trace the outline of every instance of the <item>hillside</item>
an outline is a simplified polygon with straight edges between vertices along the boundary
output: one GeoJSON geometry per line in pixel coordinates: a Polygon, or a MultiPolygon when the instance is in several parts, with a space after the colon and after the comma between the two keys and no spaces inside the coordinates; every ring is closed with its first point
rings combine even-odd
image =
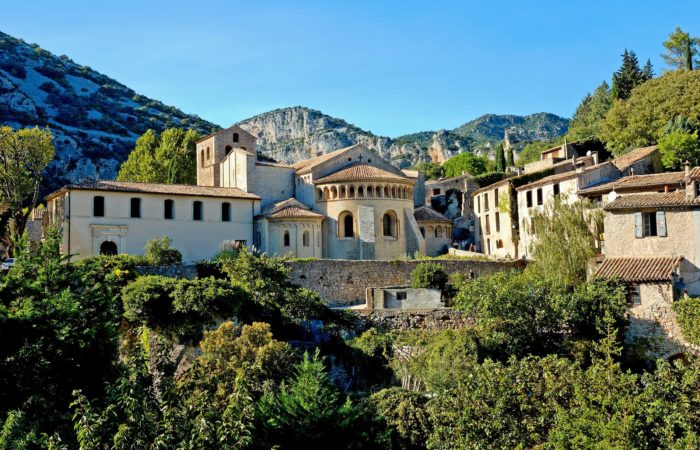
{"type": "Polygon", "coordinates": [[[259,151],[279,161],[291,163],[357,143],[363,143],[402,167],[408,167],[425,160],[441,162],[456,154],[466,151],[473,151],[480,154],[488,154],[493,145],[507,137],[513,145],[535,140],[548,140],[564,134],[568,127],[568,120],[549,113],[541,113],[525,116],[503,115],[486,115],[465,124],[453,130],[425,131],[394,138],[374,135],[342,120],[305,107],[299,106],[275,110],[238,122],[240,126],[258,137],[259,151]]]}
{"type": "Polygon", "coordinates": [[[178,109],[140,95],[118,82],[85,66],[79,65],[66,56],[57,56],[41,48],[0,32],[0,124],[16,127],[35,126],[49,126],[55,138],[56,158],[47,171],[45,190],[52,189],[66,182],[97,178],[108,179],[115,177],[120,163],[126,159],[137,137],[149,128],[159,130],[175,126],[194,128],[205,134],[219,127],[178,109]]]}

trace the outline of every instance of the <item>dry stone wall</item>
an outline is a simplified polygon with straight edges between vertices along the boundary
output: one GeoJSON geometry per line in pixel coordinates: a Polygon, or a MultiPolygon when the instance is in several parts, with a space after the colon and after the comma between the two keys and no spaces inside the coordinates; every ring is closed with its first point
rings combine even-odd
{"type": "MultiPolygon", "coordinates": [[[[286,263],[291,270],[291,280],[305,288],[317,292],[329,306],[344,306],[361,304],[365,302],[365,295],[367,287],[403,286],[411,284],[411,273],[417,265],[424,261],[388,261],[322,260],[312,260],[308,261],[290,261],[286,263]]],[[[501,271],[524,267],[524,261],[502,262],[474,260],[435,260],[434,262],[441,264],[448,274],[461,274],[468,276],[470,272],[476,277],[488,275],[501,271]]]]}

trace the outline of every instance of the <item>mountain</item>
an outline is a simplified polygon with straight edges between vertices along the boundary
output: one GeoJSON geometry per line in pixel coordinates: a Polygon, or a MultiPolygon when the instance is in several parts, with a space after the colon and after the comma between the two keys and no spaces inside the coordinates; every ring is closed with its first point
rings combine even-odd
{"type": "Polygon", "coordinates": [[[356,143],[361,143],[375,149],[384,157],[391,160],[401,167],[409,167],[421,161],[441,162],[456,154],[466,151],[489,155],[494,144],[505,139],[518,150],[527,142],[538,140],[549,140],[564,134],[568,128],[568,120],[549,113],[540,113],[523,116],[489,114],[469,122],[453,130],[446,130],[419,132],[395,138],[374,135],[342,120],[305,107],[298,106],[270,111],[236,123],[241,127],[258,137],[258,148],[260,152],[278,161],[292,163],[356,143]]]}
{"type": "Polygon", "coordinates": [[[66,183],[95,178],[110,179],[116,176],[120,163],[126,159],[137,137],[151,127],[159,131],[176,126],[194,128],[205,135],[220,128],[196,116],[186,114],[178,109],[140,95],[118,82],[85,66],[78,65],[66,56],[57,56],[41,48],[0,32],[0,124],[16,127],[49,126],[54,136],[56,156],[47,171],[45,190],[49,190],[66,183]]]}

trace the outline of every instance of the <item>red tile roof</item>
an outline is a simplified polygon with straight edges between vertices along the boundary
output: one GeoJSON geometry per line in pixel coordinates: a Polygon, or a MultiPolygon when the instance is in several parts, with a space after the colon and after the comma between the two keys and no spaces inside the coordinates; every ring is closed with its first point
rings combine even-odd
{"type": "Polygon", "coordinates": [[[618,169],[622,171],[626,169],[630,166],[644,158],[650,155],[657,150],[657,146],[651,146],[635,149],[629,152],[614,159],[613,163],[618,169]]]}
{"type": "Polygon", "coordinates": [[[665,173],[643,175],[635,175],[626,177],[610,182],[590,187],[579,191],[580,195],[601,194],[606,193],[613,190],[620,191],[635,189],[660,187],[676,185],[680,188],[684,187],[685,183],[685,172],[667,172],[665,173]]]}
{"type": "Polygon", "coordinates": [[[687,197],[685,190],[664,193],[627,194],[620,196],[608,204],[603,208],[607,211],[647,208],[674,208],[695,207],[700,206],[700,197],[687,197]]]}
{"type": "Polygon", "coordinates": [[[314,183],[319,184],[348,181],[361,180],[376,180],[381,181],[388,180],[397,181],[412,182],[414,181],[402,174],[401,175],[374,166],[363,162],[355,162],[340,169],[326,176],[314,181],[314,183]]]}
{"type": "Polygon", "coordinates": [[[188,185],[152,183],[124,182],[111,180],[101,180],[67,185],[55,192],[48,195],[47,199],[54,197],[63,192],[73,190],[124,192],[152,194],[175,195],[206,197],[235,198],[242,199],[260,200],[259,196],[244,191],[238,188],[230,187],[220,187],[188,185]]]}
{"type": "Polygon", "coordinates": [[[674,274],[682,259],[679,255],[678,257],[633,257],[605,258],[602,264],[596,273],[596,277],[607,278],[619,278],[627,282],[668,282],[673,280],[674,274]]]}
{"type": "Polygon", "coordinates": [[[324,216],[311,210],[310,208],[295,199],[291,198],[290,199],[277,203],[263,213],[264,216],[269,219],[323,219],[324,216]]]}
{"type": "Polygon", "coordinates": [[[452,221],[444,216],[438,212],[427,206],[420,206],[414,210],[414,217],[417,222],[437,222],[452,223],[452,221]]]}

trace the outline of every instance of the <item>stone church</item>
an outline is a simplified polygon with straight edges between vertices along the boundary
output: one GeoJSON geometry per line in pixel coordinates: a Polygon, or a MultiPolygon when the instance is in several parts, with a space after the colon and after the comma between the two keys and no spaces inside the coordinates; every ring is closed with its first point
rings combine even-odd
{"type": "Polygon", "coordinates": [[[236,125],[199,140],[196,144],[197,186],[107,181],[99,181],[65,186],[47,197],[47,223],[58,225],[64,233],[64,251],[78,258],[103,253],[122,253],[141,254],[145,243],[154,237],[168,236],[187,262],[211,258],[228,245],[235,243],[250,245],[271,255],[339,259],[390,259],[419,253],[434,256],[444,252],[451,243],[452,221],[425,206],[425,186],[423,173],[399,169],[365,146],[358,144],[290,165],[272,162],[256,152],[256,137],[236,125]]]}

